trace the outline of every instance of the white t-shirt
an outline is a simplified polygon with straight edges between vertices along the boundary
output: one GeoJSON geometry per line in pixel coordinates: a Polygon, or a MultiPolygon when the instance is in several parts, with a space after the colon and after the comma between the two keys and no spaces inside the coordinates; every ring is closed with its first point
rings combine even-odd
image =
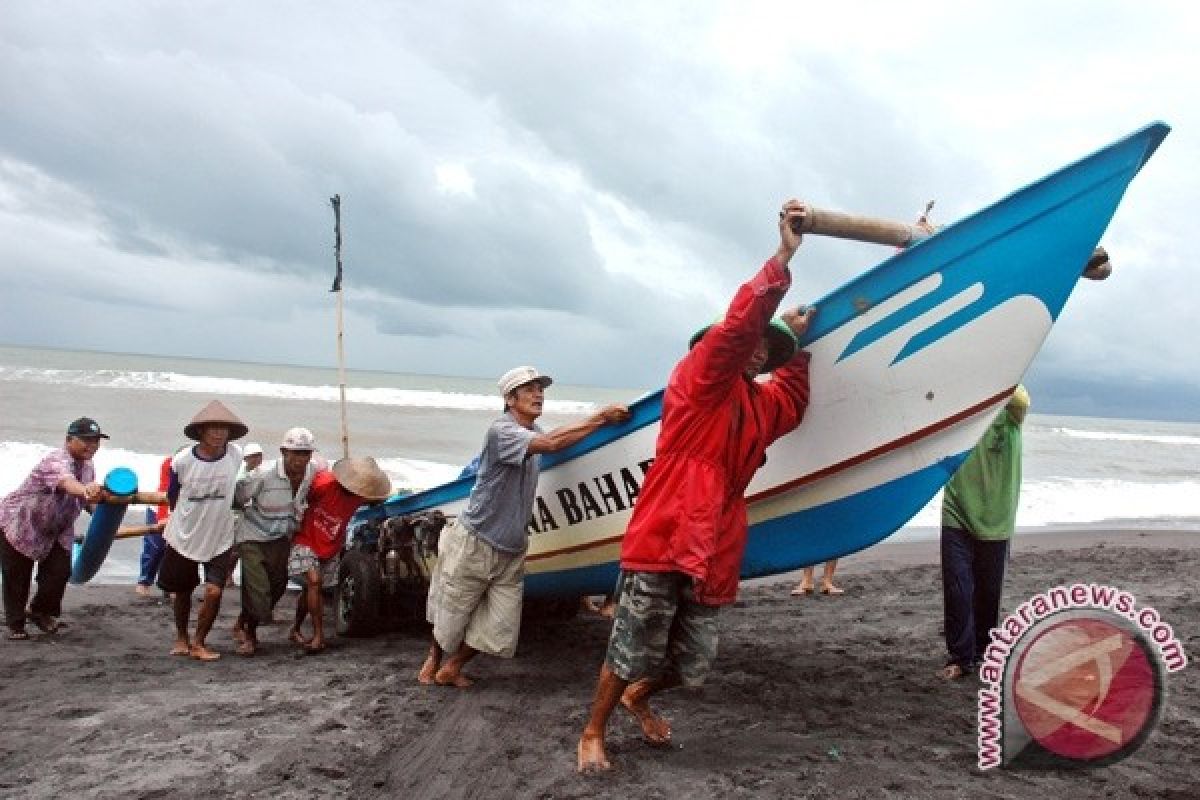
{"type": "Polygon", "coordinates": [[[171,468],[178,482],[179,490],[174,509],[170,515],[163,535],[168,544],[186,558],[199,562],[206,562],[230,549],[234,543],[234,528],[235,520],[232,510],[236,482],[243,459],[241,449],[236,445],[228,443],[224,456],[214,461],[203,460],[197,456],[195,447],[185,449],[173,457],[171,468]]]}

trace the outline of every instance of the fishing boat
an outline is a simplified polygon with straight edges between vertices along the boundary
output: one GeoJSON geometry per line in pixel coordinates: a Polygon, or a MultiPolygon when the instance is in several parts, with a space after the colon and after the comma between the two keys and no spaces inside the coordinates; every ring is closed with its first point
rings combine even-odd
{"type": "MultiPolygon", "coordinates": [[[[1020,382],[1065,305],[1132,180],[1169,132],[1169,126],[1155,122],[925,238],[917,238],[876,266],[815,303],[820,311],[800,345],[811,353],[811,398],[802,426],[775,443],[746,493],[750,528],[741,574],[745,578],[776,574],[850,554],[874,545],[904,526],[949,479],[1020,382]]],[[[526,597],[571,599],[610,591],[616,578],[621,541],[644,477],[652,466],[661,413],[661,390],[634,401],[628,423],[602,429],[568,450],[544,457],[530,526],[526,597]]],[[[465,478],[360,511],[353,526],[350,548],[391,520],[419,520],[456,514],[465,506],[474,478],[465,478]]],[[[366,560],[350,560],[343,613],[362,595],[366,560]]],[[[417,573],[424,573],[433,552],[421,547],[423,523],[411,528],[417,573]]],[[[377,539],[364,547],[383,566],[387,556],[377,539]]]]}

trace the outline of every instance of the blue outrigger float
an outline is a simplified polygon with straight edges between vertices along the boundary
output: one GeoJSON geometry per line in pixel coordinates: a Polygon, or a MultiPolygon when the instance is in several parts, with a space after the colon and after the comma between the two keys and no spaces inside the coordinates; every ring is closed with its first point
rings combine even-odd
{"type": "MultiPolygon", "coordinates": [[[[810,404],[802,427],[772,445],[766,462],[746,492],[750,529],[741,575],[746,578],[777,574],[853,553],[881,541],[907,523],[949,479],[1020,381],[1050,331],[1115,212],[1129,184],[1170,130],[1156,122],[909,246],[815,303],[821,311],[801,344],[812,353],[810,404]]],[[[660,390],[635,401],[627,424],[601,430],[569,450],[543,458],[527,560],[526,597],[575,602],[580,595],[609,592],[616,578],[621,539],[642,481],[653,460],[663,398],[660,390]]],[[[353,524],[339,592],[339,629],[351,633],[368,630],[395,600],[421,599],[440,519],[463,508],[474,481],[468,477],[360,511],[353,524]]]]}

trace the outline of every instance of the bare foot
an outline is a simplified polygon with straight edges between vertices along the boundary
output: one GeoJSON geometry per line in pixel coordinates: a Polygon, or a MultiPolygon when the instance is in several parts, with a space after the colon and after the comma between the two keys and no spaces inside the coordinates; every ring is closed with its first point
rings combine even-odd
{"type": "Polygon", "coordinates": [[[435,676],[440,667],[440,659],[435,658],[433,655],[429,655],[422,665],[418,675],[418,682],[423,685],[433,685],[435,682],[435,676]]]}
{"type": "Polygon", "coordinates": [[[303,635],[298,628],[293,627],[288,634],[288,640],[302,647],[306,647],[310,644],[310,640],[303,636],[303,635]]]}
{"type": "Polygon", "coordinates": [[[577,772],[585,774],[594,774],[612,769],[611,764],[608,760],[606,755],[603,736],[584,733],[579,740],[577,747],[577,772]]]}
{"type": "Polygon", "coordinates": [[[613,619],[615,615],[616,603],[612,601],[605,601],[598,612],[600,616],[607,619],[613,619]]]}
{"type": "Polygon", "coordinates": [[[169,654],[172,656],[188,656],[190,653],[190,642],[185,639],[177,639],[171,649],[169,654]]]}
{"type": "Polygon", "coordinates": [[[812,585],[808,585],[801,583],[794,588],[790,593],[791,596],[801,596],[814,593],[812,585]]]}
{"type": "Polygon", "coordinates": [[[243,636],[236,650],[237,654],[246,657],[251,657],[255,655],[257,647],[257,641],[243,636]]]}
{"type": "Polygon", "coordinates": [[[938,677],[946,681],[954,681],[963,678],[967,673],[960,665],[951,663],[945,666],[937,672],[938,677]]]}
{"type": "Polygon", "coordinates": [[[205,662],[212,662],[220,659],[221,655],[202,644],[197,643],[192,645],[189,651],[189,655],[193,658],[205,662]]]}
{"type": "Polygon", "coordinates": [[[326,643],[321,639],[313,638],[305,647],[306,654],[313,655],[323,652],[326,648],[326,643]]]}
{"type": "Polygon", "coordinates": [[[151,588],[147,585],[138,583],[135,587],[135,593],[142,597],[149,597],[153,594],[151,588]]]}
{"type": "Polygon", "coordinates": [[[449,666],[443,666],[437,670],[434,676],[434,682],[440,686],[452,686],[456,688],[467,688],[473,685],[474,682],[459,671],[449,666]]]}
{"type": "Polygon", "coordinates": [[[646,694],[649,684],[643,681],[638,681],[628,687],[622,695],[620,702],[623,708],[635,717],[641,726],[643,737],[647,744],[654,746],[666,746],[670,744],[672,732],[669,722],[650,708],[646,699],[646,694]]]}
{"type": "Polygon", "coordinates": [[[845,594],[845,590],[842,588],[832,584],[828,584],[821,587],[821,593],[830,596],[837,596],[845,594]]]}
{"type": "Polygon", "coordinates": [[[232,629],[232,638],[237,642],[244,642],[247,637],[245,629],[236,621],[232,629]]]}

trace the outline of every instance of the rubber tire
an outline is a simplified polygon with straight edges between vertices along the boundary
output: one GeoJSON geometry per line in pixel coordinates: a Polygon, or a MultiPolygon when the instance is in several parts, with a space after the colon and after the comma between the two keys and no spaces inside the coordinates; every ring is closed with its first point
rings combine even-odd
{"type": "Polygon", "coordinates": [[[374,555],[358,550],[351,550],[344,554],[339,567],[335,615],[336,631],[339,636],[372,636],[380,630],[380,610],[382,598],[381,580],[377,559],[374,555]]]}

